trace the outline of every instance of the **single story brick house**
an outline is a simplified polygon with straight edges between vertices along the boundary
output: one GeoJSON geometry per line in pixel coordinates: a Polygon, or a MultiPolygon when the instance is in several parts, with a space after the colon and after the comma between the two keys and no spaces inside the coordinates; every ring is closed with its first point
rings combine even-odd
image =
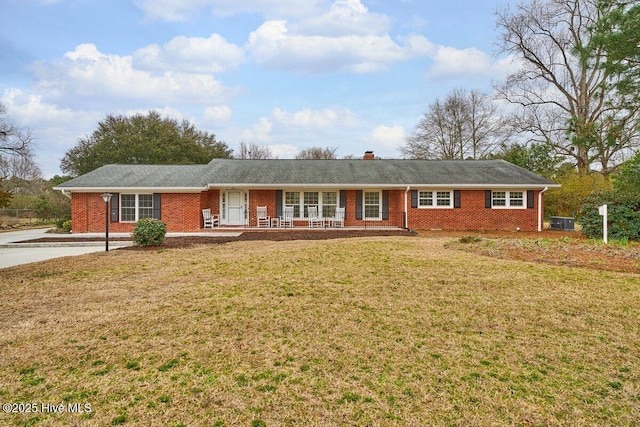
{"type": "MultiPolygon", "coordinates": [[[[388,160],[372,159],[372,152],[366,152],[365,159],[335,160],[251,160],[215,159],[205,165],[107,165],[54,187],[70,197],[73,233],[104,232],[106,207],[102,195],[106,192],[113,194],[109,207],[110,232],[131,232],[136,221],[147,216],[165,221],[169,232],[190,232],[203,230],[203,209],[209,209],[219,220],[219,227],[257,227],[257,206],[266,206],[269,218],[281,218],[285,207],[293,211],[294,226],[308,226],[309,207],[316,207],[320,217],[332,218],[338,208],[344,211],[343,227],[393,227],[415,229],[472,230],[542,230],[544,191],[560,185],[503,160],[388,160]]],[[[281,225],[276,219],[268,225],[281,225]]]]}

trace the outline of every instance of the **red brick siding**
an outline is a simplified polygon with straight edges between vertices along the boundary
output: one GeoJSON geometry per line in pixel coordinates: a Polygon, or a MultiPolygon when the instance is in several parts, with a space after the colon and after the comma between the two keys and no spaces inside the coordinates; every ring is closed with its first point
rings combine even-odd
{"type": "Polygon", "coordinates": [[[167,231],[172,232],[180,232],[199,231],[202,227],[201,198],[201,193],[163,193],[161,197],[162,202],[161,213],[161,220],[167,224],[167,231]]]}
{"type": "MultiPolygon", "coordinates": [[[[485,197],[485,190],[461,190],[461,208],[437,209],[411,208],[411,194],[407,192],[408,224],[410,229],[477,230],[514,230],[519,227],[523,231],[537,231],[538,197],[539,191],[535,191],[534,209],[488,209],[484,207],[485,197]]],[[[166,223],[168,232],[181,232],[198,231],[203,227],[201,209],[209,208],[215,213],[220,213],[220,189],[197,193],[161,193],[161,219],[166,223]]],[[[105,206],[101,193],[73,193],[71,202],[72,210],[72,228],[74,233],[105,232],[105,206]]],[[[256,226],[256,206],[267,206],[268,215],[276,217],[276,190],[250,190],[248,200],[249,226],[256,226]]],[[[405,191],[392,189],[389,193],[389,221],[379,221],[380,225],[404,226],[403,221],[405,206],[405,191]]],[[[347,190],[345,226],[363,226],[365,221],[356,219],[356,190],[347,190]]],[[[110,222],[110,232],[132,232],[134,224],[110,222]]],[[[367,226],[376,226],[378,221],[367,221],[367,226]]],[[[306,221],[297,221],[296,226],[306,225],[306,221]]]]}
{"type": "MultiPolygon", "coordinates": [[[[202,222],[201,217],[201,193],[161,193],[161,220],[166,223],[168,232],[180,232],[197,231],[201,229],[202,222]]],[[[72,193],[72,233],[105,232],[105,204],[102,198],[102,193],[72,193]]],[[[110,232],[119,233],[130,233],[133,229],[134,223],[126,222],[110,222],[109,228],[110,232]]]]}
{"type": "Polygon", "coordinates": [[[461,190],[461,209],[428,209],[412,208],[409,197],[409,211],[408,216],[409,228],[416,229],[470,230],[514,230],[519,227],[523,231],[537,231],[538,197],[539,191],[534,192],[534,209],[495,209],[485,208],[485,190],[461,190]]]}
{"type": "Polygon", "coordinates": [[[267,206],[267,215],[273,218],[277,217],[276,204],[276,190],[250,190],[248,200],[249,205],[248,208],[249,226],[257,226],[257,206],[267,206]]]}
{"type": "MultiPolygon", "coordinates": [[[[491,209],[485,208],[485,190],[461,190],[461,208],[431,209],[411,208],[411,192],[407,193],[408,227],[412,229],[474,230],[514,230],[519,227],[523,231],[537,231],[538,197],[539,191],[534,191],[534,209],[491,209]]],[[[405,191],[391,190],[389,194],[389,221],[366,221],[367,226],[384,225],[403,226],[403,219],[405,207],[405,191]]],[[[345,226],[362,226],[366,222],[356,219],[356,190],[348,190],[347,195],[345,226]]]]}
{"type": "MultiPolygon", "coordinates": [[[[88,225],[89,223],[88,219],[89,203],[89,199],[97,203],[97,201],[93,198],[99,196],[97,194],[83,193],[72,193],[71,200],[72,231],[74,233],[85,233],[89,231],[88,225]]],[[[102,206],[102,211],[104,216],[104,201],[99,195],[102,206]]],[[[104,217],[102,219],[102,231],[104,231],[104,217]]],[[[94,204],[93,209],[98,209],[94,204]]]]}
{"type": "Polygon", "coordinates": [[[202,217],[201,212],[202,209],[210,209],[212,214],[216,214],[220,215],[220,190],[216,189],[200,193],[200,227],[204,226],[202,217]]]}

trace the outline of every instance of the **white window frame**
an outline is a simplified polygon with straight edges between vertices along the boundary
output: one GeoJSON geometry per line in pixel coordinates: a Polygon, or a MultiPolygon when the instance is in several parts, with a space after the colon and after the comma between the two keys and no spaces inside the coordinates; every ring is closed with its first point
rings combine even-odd
{"type": "Polygon", "coordinates": [[[383,198],[382,191],[378,190],[363,190],[362,197],[362,214],[363,220],[382,220],[382,210],[383,198]],[[376,206],[373,204],[367,204],[367,193],[378,194],[378,202],[377,204],[378,208],[378,212],[377,216],[367,216],[367,206],[376,206]]]}
{"type": "Polygon", "coordinates": [[[323,202],[321,206],[319,206],[318,210],[320,217],[327,217],[331,218],[336,216],[336,210],[339,206],[339,198],[340,192],[338,191],[329,190],[320,192],[320,196],[323,202]],[[330,198],[329,193],[335,195],[335,203],[329,203],[330,198]]]}
{"type": "Polygon", "coordinates": [[[125,193],[119,195],[119,209],[118,213],[119,217],[119,222],[126,223],[134,223],[138,221],[143,218],[153,218],[154,204],[154,200],[153,193],[125,193]],[[131,209],[131,207],[124,207],[122,201],[123,196],[134,196],[134,213],[135,218],[133,221],[129,220],[123,220],[123,209],[131,209]],[[150,196],[151,203],[151,207],[145,206],[141,206],[140,201],[140,196],[150,196]],[[141,215],[141,209],[146,209],[150,210],[150,215],[141,215]]]}
{"type": "MultiPolygon", "coordinates": [[[[491,195],[491,209],[527,209],[527,190],[492,190],[491,195]],[[505,205],[495,205],[494,202],[497,199],[494,197],[494,193],[504,193],[505,205]],[[512,193],[521,193],[521,197],[517,198],[513,197],[512,193]],[[521,201],[521,205],[517,204],[513,204],[514,201],[521,201]]],[[[501,197],[500,200],[504,200],[501,197]]]]}
{"type": "Polygon", "coordinates": [[[423,189],[418,191],[418,208],[423,209],[449,209],[454,207],[454,190],[436,189],[423,189]],[[448,193],[448,205],[438,205],[438,201],[443,199],[437,193],[448,193]],[[424,205],[420,202],[425,199],[430,199],[426,196],[426,192],[431,194],[430,198],[434,204],[430,205],[424,205]],[[422,193],[425,193],[424,197],[422,193]]]}
{"type": "Polygon", "coordinates": [[[318,206],[318,215],[322,216],[324,211],[323,207],[325,206],[324,201],[324,197],[325,193],[335,193],[335,197],[336,203],[327,204],[326,206],[336,207],[340,207],[340,191],[332,189],[289,189],[283,190],[282,205],[283,208],[289,206],[294,207],[294,214],[294,219],[300,220],[304,220],[308,219],[306,207],[311,206],[318,206]],[[318,200],[318,204],[305,204],[305,193],[317,193],[318,200]],[[287,193],[294,193],[298,194],[297,201],[295,204],[287,203],[287,193]],[[295,214],[298,210],[298,215],[295,214]]]}

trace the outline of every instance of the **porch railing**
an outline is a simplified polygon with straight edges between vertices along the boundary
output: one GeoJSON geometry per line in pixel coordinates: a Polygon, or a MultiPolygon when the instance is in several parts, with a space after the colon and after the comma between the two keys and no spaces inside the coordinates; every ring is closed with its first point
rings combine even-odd
{"type": "MultiPolygon", "coordinates": [[[[313,228],[343,228],[380,229],[394,229],[406,227],[406,216],[404,211],[390,211],[378,217],[368,217],[360,212],[346,210],[345,217],[343,222],[336,221],[334,217],[320,217],[320,221],[315,223],[313,228]]],[[[293,217],[293,227],[284,224],[277,220],[271,221],[271,228],[309,228],[309,218],[293,217]]],[[[255,218],[251,218],[250,227],[257,227],[257,222],[255,218]]],[[[273,215],[272,218],[278,218],[273,215]]]]}

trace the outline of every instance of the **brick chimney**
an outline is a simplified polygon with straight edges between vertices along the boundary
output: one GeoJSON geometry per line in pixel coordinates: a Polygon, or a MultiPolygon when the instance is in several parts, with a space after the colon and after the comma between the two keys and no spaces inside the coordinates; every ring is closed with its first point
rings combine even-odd
{"type": "Polygon", "coordinates": [[[375,158],[374,152],[372,151],[365,151],[363,158],[365,160],[374,160],[375,158]]]}

